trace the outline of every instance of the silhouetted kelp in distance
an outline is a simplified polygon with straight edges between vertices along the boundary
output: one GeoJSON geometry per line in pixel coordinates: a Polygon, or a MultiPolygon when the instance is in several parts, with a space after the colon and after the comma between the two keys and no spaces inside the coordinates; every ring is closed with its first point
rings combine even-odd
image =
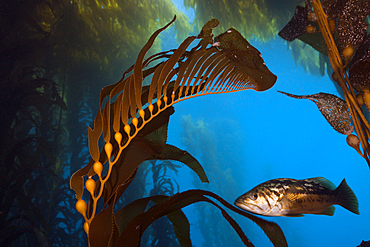
{"type": "Polygon", "coordinates": [[[89,128],[89,147],[91,159],[87,165],[73,174],[70,181],[71,187],[76,193],[77,200],[76,208],[83,216],[85,220],[84,229],[88,236],[90,246],[138,246],[143,232],[157,219],[166,215],[172,223],[178,240],[182,246],[191,246],[189,223],[181,208],[199,201],[206,201],[219,208],[225,218],[235,230],[245,245],[253,246],[239,226],[219,204],[250,219],[259,225],[275,246],[287,246],[285,238],[279,226],[239,210],[212,192],[201,190],[190,190],[170,196],[156,195],[136,200],[113,215],[113,207],[135,176],[138,167],[145,160],[164,160],[168,159],[180,161],[196,172],[203,183],[209,181],[198,161],[187,152],[166,144],[168,121],[174,110],[172,105],[183,100],[204,95],[233,92],[249,89],[263,91],[272,87],[276,81],[276,76],[267,69],[259,52],[242,37],[239,32],[232,28],[213,39],[212,30],[220,23],[215,19],[206,23],[199,35],[189,37],[175,50],[158,53],[149,57],[144,62],[144,57],[158,35],[175,21],[175,17],[169,24],[154,33],[139,54],[136,63],[126,71],[119,82],[101,89],[99,109],[94,121],[94,129],[89,128]],[[86,175],[85,187],[90,194],[89,205],[82,199],[84,188],[84,179],[86,175]],[[153,74],[150,86],[142,86],[143,78],[153,74]],[[186,50],[195,39],[200,39],[198,45],[188,51],[186,50]],[[105,142],[104,148],[100,150],[98,142],[102,135],[105,142]],[[103,209],[99,210],[97,203],[102,196],[103,209]],[[151,200],[157,205],[145,210],[151,200]],[[101,105],[107,95],[108,99],[102,110],[101,105]],[[106,171],[103,176],[103,166],[107,162],[106,171]],[[154,61],[159,63],[151,67],[148,66],[154,61]],[[117,95],[116,100],[111,99],[117,95]],[[125,78],[132,71],[131,75],[125,78]]]}
{"type": "MultiPolygon", "coordinates": [[[[291,41],[298,38],[311,46],[324,55],[329,57],[330,62],[334,72],[332,76],[333,80],[337,82],[344,94],[344,101],[338,100],[330,101],[337,96],[326,94],[326,99],[322,98],[321,101],[328,106],[327,112],[338,115],[329,119],[324,115],[329,123],[333,126],[340,125],[344,122],[346,123],[345,131],[337,131],[347,135],[347,143],[357,151],[366,161],[370,168],[370,162],[369,158],[370,148],[369,142],[370,134],[370,126],[362,111],[361,105],[365,105],[370,112],[370,76],[369,72],[370,62],[369,50],[370,40],[370,36],[366,32],[368,25],[365,20],[370,13],[370,3],[366,1],[362,2],[357,0],[341,1],[325,1],[311,0],[311,4],[306,0],[306,7],[297,6],[295,14],[291,21],[279,32],[279,35],[286,40],[291,41]],[[352,134],[349,124],[352,119],[357,136],[352,134]],[[341,102],[345,102],[347,106],[348,110],[346,110],[341,102]],[[361,143],[362,151],[360,148],[361,143]]],[[[298,98],[303,96],[287,95],[298,98]]],[[[321,93],[315,96],[317,100],[318,95],[325,95],[321,93]]],[[[312,99],[312,95],[307,97],[312,99]]]]}
{"type": "MultiPolygon", "coordinates": [[[[237,145],[244,143],[243,136],[240,135],[240,128],[234,119],[217,119],[210,124],[202,120],[202,117],[197,120],[192,119],[190,112],[189,115],[182,115],[180,138],[183,146],[191,153],[199,157],[199,161],[206,172],[210,183],[203,183],[196,177],[195,173],[191,174],[192,185],[196,188],[206,190],[210,190],[219,195],[223,195],[223,198],[228,201],[234,201],[239,195],[237,191],[242,190],[238,181],[242,181],[247,176],[247,172],[234,164],[243,164],[240,154],[243,149],[243,145],[237,145]],[[229,140],[233,140],[233,145],[226,144],[229,140]]],[[[195,227],[194,232],[201,234],[204,240],[202,244],[197,243],[194,245],[207,247],[216,246],[240,246],[240,240],[229,225],[218,212],[218,208],[209,205],[205,203],[193,204],[193,211],[197,219],[194,223],[195,227]]],[[[242,226],[247,232],[248,236],[256,235],[253,222],[243,222],[242,226]]],[[[241,223],[241,217],[238,216],[233,219],[241,223]]]]}

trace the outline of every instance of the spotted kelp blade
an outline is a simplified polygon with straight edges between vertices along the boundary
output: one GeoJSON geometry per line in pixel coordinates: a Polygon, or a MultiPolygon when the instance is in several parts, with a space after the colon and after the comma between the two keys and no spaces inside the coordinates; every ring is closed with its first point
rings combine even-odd
{"type": "Polygon", "coordinates": [[[349,70],[349,77],[351,85],[359,92],[369,91],[370,89],[370,50],[365,50],[367,51],[363,54],[362,58],[358,59],[355,63],[353,63],[349,70]]]}
{"type": "Polygon", "coordinates": [[[279,36],[288,41],[292,41],[294,40],[305,33],[306,27],[308,23],[308,21],[307,17],[308,9],[305,7],[300,6],[296,6],[295,12],[292,18],[286,25],[278,34],[279,36]]]}
{"type": "Polygon", "coordinates": [[[321,93],[310,95],[295,95],[284,92],[278,91],[279,92],[293,98],[300,99],[308,99],[314,102],[317,106],[319,110],[328,122],[334,129],[340,133],[347,135],[353,132],[354,127],[351,124],[350,112],[348,110],[346,102],[340,98],[334,95],[325,93],[321,93]]]}
{"type": "Polygon", "coordinates": [[[319,28],[317,22],[308,20],[308,15],[310,11],[310,7],[307,2],[305,7],[300,6],[296,6],[296,9],[294,15],[290,21],[284,27],[278,34],[279,36],[288,41],[292,41],[298,39],[309,45],[316,50],[323,54],[327,56],[326,44],[321,33],[320,32],[308,33],[306,31],[306,27],[309,25],[314,26],[318,30],[319,28]]]}
{"type": "Polygon", "coordinates": [[[337,29],[340,42],[347,45],[360,45],[365,37],[366,37],[368,24],[365,21],[370,11],[370,5],[367,1],[353,0],[348,0],[344,5],[341,13],[338,19],[338,25],[337,29]]]}

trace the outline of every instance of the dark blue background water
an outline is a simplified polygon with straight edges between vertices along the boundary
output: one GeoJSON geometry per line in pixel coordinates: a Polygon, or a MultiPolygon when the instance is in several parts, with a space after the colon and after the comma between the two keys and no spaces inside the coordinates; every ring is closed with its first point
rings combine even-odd
{"type": "MultiPolygon", "coordinates": [[[[184,130],[182,126],[189,118],[198,127],[192,130],[203,132],[197,134],[204,136],[204,131],[208,132],[213,144],[212,148],[216,148],[215,159],[219,161],[215,165],[223,169],[224,174],[234,174],[235,184],[222,184],[224,194],[217,193],[231,202],[236,198],[228,198],[230,193],[240,195],[260,183],[275,178],[290,178],[301,179],[321,176],[328,179],[338,186],[344,177],[357,196],[359,203],[360,215],[356,215],[337,205],[334,216],[308,215],[304,217],[263,217],[279,224],[286,235],[289,246],[357,246],[363,240],[370,238],[369,187],[370,170],[365,161],[346,142],[346,136],[338,133],[328,124],[312,101],[290,98],[277,92],[277,90],[299,95],[315,94],[321,92],[339,95],[333,83],[327,76],[321,77],[310,75],[294,62],[285,42],[278,36],[267,43],[262,43],[257,40],[250,40],[250,43],[260,51],[267,66],[278,78],[275,86],[266,92],[258,92],[251,90],[227,94],[204,96],[184,101],[175,105],[175,113],[170,119],[168,143],[189,151],[190,146],[184,140],[184,130]]],[[[238,221],[246,234],[256,246],[273,246],[256,224],[252,224],[244,220],[238,221]]],[[[192,239],[195,246],[201,246],[203,239],[197,226],[197,219],[194,213],[194,205],[183,210],[190,218],[192,239]]],[[[182,168],[177,178],[181,191],[192,188],[193,177],[189,168],[182,168]]],[[[164,36],[170,37],[161,46],[165,50],[176,44],[171,40],[173,28],[164,36]]],[[[202,164],[202,152],[198,150],[192,153],[202,164]]],[[[210,189],[217,191],[220,185],[213,185],[210,178],[210,189]]],[[[190,9],[187,14],[191,20],[193,15],[190,9]]],[[[192,146],[199,149],[198,142],[192,146]]],[[[216,32],[225,32],[216,28],[216,32]]],[[[219,183],[218,178],[213,179],[219,183]]],[[[181,4],[177,3],[179,9],[181,4]]]]}

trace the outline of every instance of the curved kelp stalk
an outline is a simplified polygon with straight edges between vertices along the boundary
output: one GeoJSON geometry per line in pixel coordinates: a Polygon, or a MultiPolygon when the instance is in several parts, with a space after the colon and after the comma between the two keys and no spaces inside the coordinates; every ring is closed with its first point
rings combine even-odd
{"type": "MultiPolygon", "coordinates": [[[[166,215],[173,223],[176,235],[182,246],[191,246],[189,235],[188,221],[180,209],[185,206],[204,199],[204,195],[211,196],[207,191],[187,192],[176,194],[170,197],[156,196],[133,201],[143,207],[133,207],[125,213],[113,214],[113,207],[133,179],[140,164],[146,160],[164,160],[168,159],[180,161],[196,172],[202,182],[209,182],[200,163],[187,152],[166,144],[169,117],[174,111],[172,105],[183,100],[204,95],[234,92],[249,89],[264,91],[275,85],[276,77],[265,65],[260,53],[245,40],[237,30],[231,29],[213,39],[212,29],[219,24],[218,19],[209,21],[198,36],[190,36],[175,50],[158,53],[144,60],[146,54],[159,34],[175,21],[175,17],[169,24],[155,32],[140,52],[135,64],[125,72],[121,81],[101,89],[99,109],[94,121],[94,128],[88,131],[91,160],[87,165],[72,175],[70,182],[71,187],[76,193],[77,201],[76,208],[85,218],[84,229],[88,236],[90,246],[137,246],[144,231],[156,218],[166,215]],[[157,204],[146,211],[141,202],[153,200],[157,204]],[[84,184],[90,195],[89,206],[83,199],[84,184]],[[143,87],[143,80],[152,74],[150,85],[143,87]],[[200,39],[199,44],[188,51],[190,45],[195,39],[200,39]],[[102,135],[105,143],[103,148],[99,149],[99,140],[102,135]],[[104,108],[101,106],[107,97],[104,108]],[[180,226],[175,222],[181,222],[180,226]],[[84,183],[85,175],[87,179],[84,183]]],[[[248,215],[248,217],[259,224],[274,244],[282,241],[275,246],[286,246],[286,240],[279,227],[272,223],[248,215]],[[279,230],[268,233],[271,228],[279,230]]],[[[234,228],[247,246],[252,246],[239,227],[223,210],[224,216],[234,228]]],[[[224,205],[235,211],[238,210],[225,202],[224,205]]]]}

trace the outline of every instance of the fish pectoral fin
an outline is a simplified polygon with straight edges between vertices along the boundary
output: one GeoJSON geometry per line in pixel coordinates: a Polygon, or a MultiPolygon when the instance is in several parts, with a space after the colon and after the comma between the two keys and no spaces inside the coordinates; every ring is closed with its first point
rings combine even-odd
{"type": "Polygon", "coordinates": [[[285,198],[283,198],[284,202],[285,200],[291,208],[296,208],[300,207],[300,201],[304,196],[304,195],[293,192],[294,193],[288,193],[285,198]]]}
{"type": "Polygon", "coordinates": [[[315,213],[313,214],[324,215],[333,216],[335,211],[335,207],[333,206],[331,206],[321,212],[315,213]]]}

